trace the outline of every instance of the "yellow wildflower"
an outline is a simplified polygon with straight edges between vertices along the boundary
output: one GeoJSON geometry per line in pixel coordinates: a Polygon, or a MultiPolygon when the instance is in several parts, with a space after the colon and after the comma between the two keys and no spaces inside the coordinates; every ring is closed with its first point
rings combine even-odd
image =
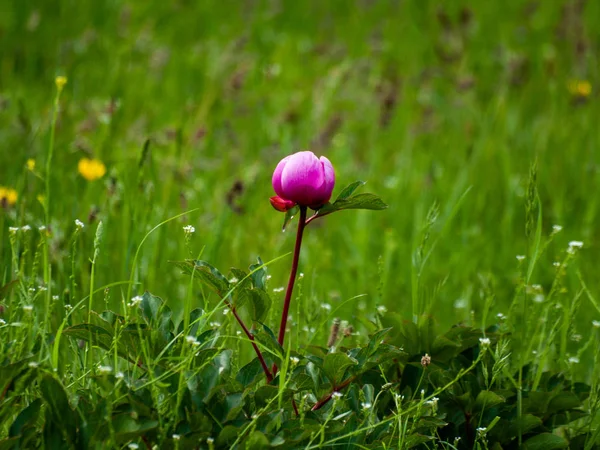
{"type": "Polygon", "coordinates": [[[15,204],[17,200],[18,196],[16,191],[13,189],[0,186],[0,205],[5,206],[3,205],[8,205],[10,206],[15,204]]]}
{"type": "Polygon", "coordinates": [[[585,98],[590,96],[592,92],[592,86],[590,82],[586,80],[571,80],[568,84],[568,90],[573,96],[581,98],[585,98]]]}
{"type": "Polygon", "coordinates": [[[27,160],[26,165],[27,169],[31,171],[33,171],[35,168],[35,160],[31,158],[27,160]]]}
{"type": "Polygon", "coordinates": [[[89,181],[93,181],[103,177],[106,172],[106,167],[102,161],[95,159],[82,158],[78,164],[78,171],[85,179],[89,181]]]}
{"type": "Polygon", "coordinates": [[[67,82],[67,78],[64,76],[57,76],[55,79],[55,83],[58,91],[60,92],[66,84],[67,82]]]}

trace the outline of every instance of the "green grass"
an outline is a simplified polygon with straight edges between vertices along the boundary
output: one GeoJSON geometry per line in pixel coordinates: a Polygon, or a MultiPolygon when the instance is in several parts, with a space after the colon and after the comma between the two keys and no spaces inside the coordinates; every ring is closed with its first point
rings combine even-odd
{"type": "MultiPolygon", "coordinates": [[[[277,330],[284,292],[272,291],[286,284],[292,255],[277,259],[293,249],[294,231],[281,232],[282,215],[269,206],[271,172],[283,156],[306,148],[330,158],[336,170],[336,191],[358,178],[368,182],[364,190],[378,194],[391,207],[384,212],[343,211],[308,227],[300,261],[301,278],[291,309],[290,349],[302,351],[307,342],[325,347],[332,318],[347,320],[359,334],[354,341],[361,342],[381,324],[378,305],[408,322],[430,316],[440,332],[459,322],[483,329],[507,315],[503,326],[512,333],[515,358],[527,362],[536,349],[540,365],[588,383],[597,378],[596,349],[600,316],[599,240],[600,136],[600,3],[588,1],[580,12],[576,2],[505,3],[356,1],[306,2],[128,2],[42,2],[7,0],[0,8],[0,185],[18,190],[18,203],[0,209],[0,287],[19,279],[13,289],[0,293],[3,321],[27,323],[26,328],[0,327],[0,364],[27,357],[45,367],[57,366],[68,389],[78,383],[64,371],[75,370],[77,349],[66,345],[52,362],[52,339],[38,340],[45,330],[53,337],[65,318],[68,326],[88,321],[88,303],[97,312],[109,309],[128,315],[130,298],[147,290],[166,301],[177,321],[194,308],[214,309],[220,299],[192,283],[170,262],[200,256],[224,272],[254,263],[258,256],[268,262],[273,306],[265,323],[277,330]],[[108,174],[91,183],[78,174],[77,163],[84,156],[103,160],[108,174]],[[52,138],[54,80],[59,74],[69,78],[60,97],[55,133],[52,138]],[[38,227],[46,223],[44,207],[37,197],[48,195],[50,235],[47,242],[47,264],[38,227]],[[583,248],[559,272],[552,263],[565,260],[569,241],[583,241],[583,248]],[[567,88],[573,80],[587,80],[593,87],[589,96],[577,96],[567,88]],[[10,235],[9,228],[27,225],[33,230],[10,235]],[[182,227],[193,224],[196,232],[186,239],[182,227]],[[82,304],[67,319],[65,305],[82,304]],[[49,174],[45,171],[50,146],[53,150],[49,174]],[[25,165],[30,157],[37,163],[32,172],[25,165]],[[99,220],[103,222],[103,235],[95,237],[99,220]],[[21,338],[16,349],[6,343],[21,338]],[[75,219],[86,225],[77,232],[75,219]],[[553,225],[563,228],[553,236],[553,225]]],[[[230,340],[237,366],[255,357],[248,342],[230,340]]],[[[87,352],[76,371],[83,378],[91,365],[104,364],[102,351],[87,352]]],[[[237,324],[217,310],[211,320],[223,323],[224,331],[234,337],[237,324]]]]}

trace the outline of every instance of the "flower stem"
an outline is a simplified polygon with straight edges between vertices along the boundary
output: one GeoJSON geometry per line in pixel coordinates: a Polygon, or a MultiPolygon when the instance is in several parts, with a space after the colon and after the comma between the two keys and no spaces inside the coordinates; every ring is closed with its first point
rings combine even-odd
{"type": "Polygon", "coordinates": [[[306,225],[307,207],[305,206],[300,206],[300,217],[299,219],[292,265],[289,279],[284,302],[284,306],[279,330],[278,341],[281,346],[283,346],[285,335],[287,322],[293,289],[295,282],[297,272],[302,239],[304,229],[306,225]]]}
{"type": "Polygon", "coordinates": [[[273,377],[269,370],[264,358],[260,350],[254,341],[254,337],[245,324],[241,318],[237,313],[236,308],[232,305],[228,305],[231,311],[242,328],[244,332],[248,338],[250,340],[259,360],[267,379],[267,383],[270,383],[272,381],[273,377]]]}
{"type": "Polygon", "coordinates": [[[334,393],[338,392],[346,387],[356,379],[356,376],[352,376],[340,384],[334,387],[331,392],[327,394],[314,405],[311,409],[312,412],[318,410],[330,401],[334,393]]]}

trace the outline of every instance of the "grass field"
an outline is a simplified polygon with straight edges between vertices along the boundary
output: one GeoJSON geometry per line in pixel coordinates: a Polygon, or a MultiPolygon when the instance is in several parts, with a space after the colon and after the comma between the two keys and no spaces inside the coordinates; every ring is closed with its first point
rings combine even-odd
{"type": "MultiPolygon", "coordinates": [[[[102,366],[125,370],[123,360],[64,335],[61,346],[54,340],[62,324],[72,326],[90,321],[90,311],[112,310],[129,318],[132,298],[148,291],[166,301],[176,325],[196,307],[215,312],[204,325],[221,329],[237,369],[255,358],[250,344],[236,339],[237,325],[215,295],[191,282],[171,261],[202,258],[227,274],[230,267],[246,268],[260,256],[268,265],[268,289],[274,303],[263,322],[277,329],[294,243],[294,224],[282,234],[283,215],[270,207],[272,171],[283,156],[306,149],[330,158],[337,173],[336,193],[355,180],[368,181],[363,191],[377,193],[390,207],[384,211],[344,211],[316,222],[306,233],[291,311],[289,350],[302,353],[308,343],[325,347],[334,316],[354,326],[354,344],[367,343],[367,335],[386,324],[431,321],[439,333],[458,323],[482,330],[496,323],[510,337],[514,361],[534,360],[539,368],[561,372],[578,381],[594,384],[600,374],[597,349],[600,329],[600,194],[600,3],[591,1],[502,2],[377,1],[127,2],[99,2],[7,0],[0,5],[0,195],[0,366],[25,361],[56,375],[71,399],[102,366]],[[101,161],[101,167],[80,166],[83,158],[101,161]],[[67,81],[60,94],[54,79],[65,76],[67,81]]],[[[18,410],[8,412],[9,405],[25,405],[35,396],[5,397],[0,438],[5,438],[18,410]]],[[[168,412],[159,414],[161,440],[171,431],[168,412]]]]}

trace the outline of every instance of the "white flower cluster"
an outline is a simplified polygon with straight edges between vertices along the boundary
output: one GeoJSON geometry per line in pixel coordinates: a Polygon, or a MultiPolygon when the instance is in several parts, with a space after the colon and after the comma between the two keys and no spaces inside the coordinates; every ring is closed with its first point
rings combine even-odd
{"type": "Polygon", "coordinates": [[[138,296],[133,297],[131,300],[128,304],[129,307],[134,307],[138,305],[142,302],[143,298],[143,297],[138,295],[138,296]]]}

